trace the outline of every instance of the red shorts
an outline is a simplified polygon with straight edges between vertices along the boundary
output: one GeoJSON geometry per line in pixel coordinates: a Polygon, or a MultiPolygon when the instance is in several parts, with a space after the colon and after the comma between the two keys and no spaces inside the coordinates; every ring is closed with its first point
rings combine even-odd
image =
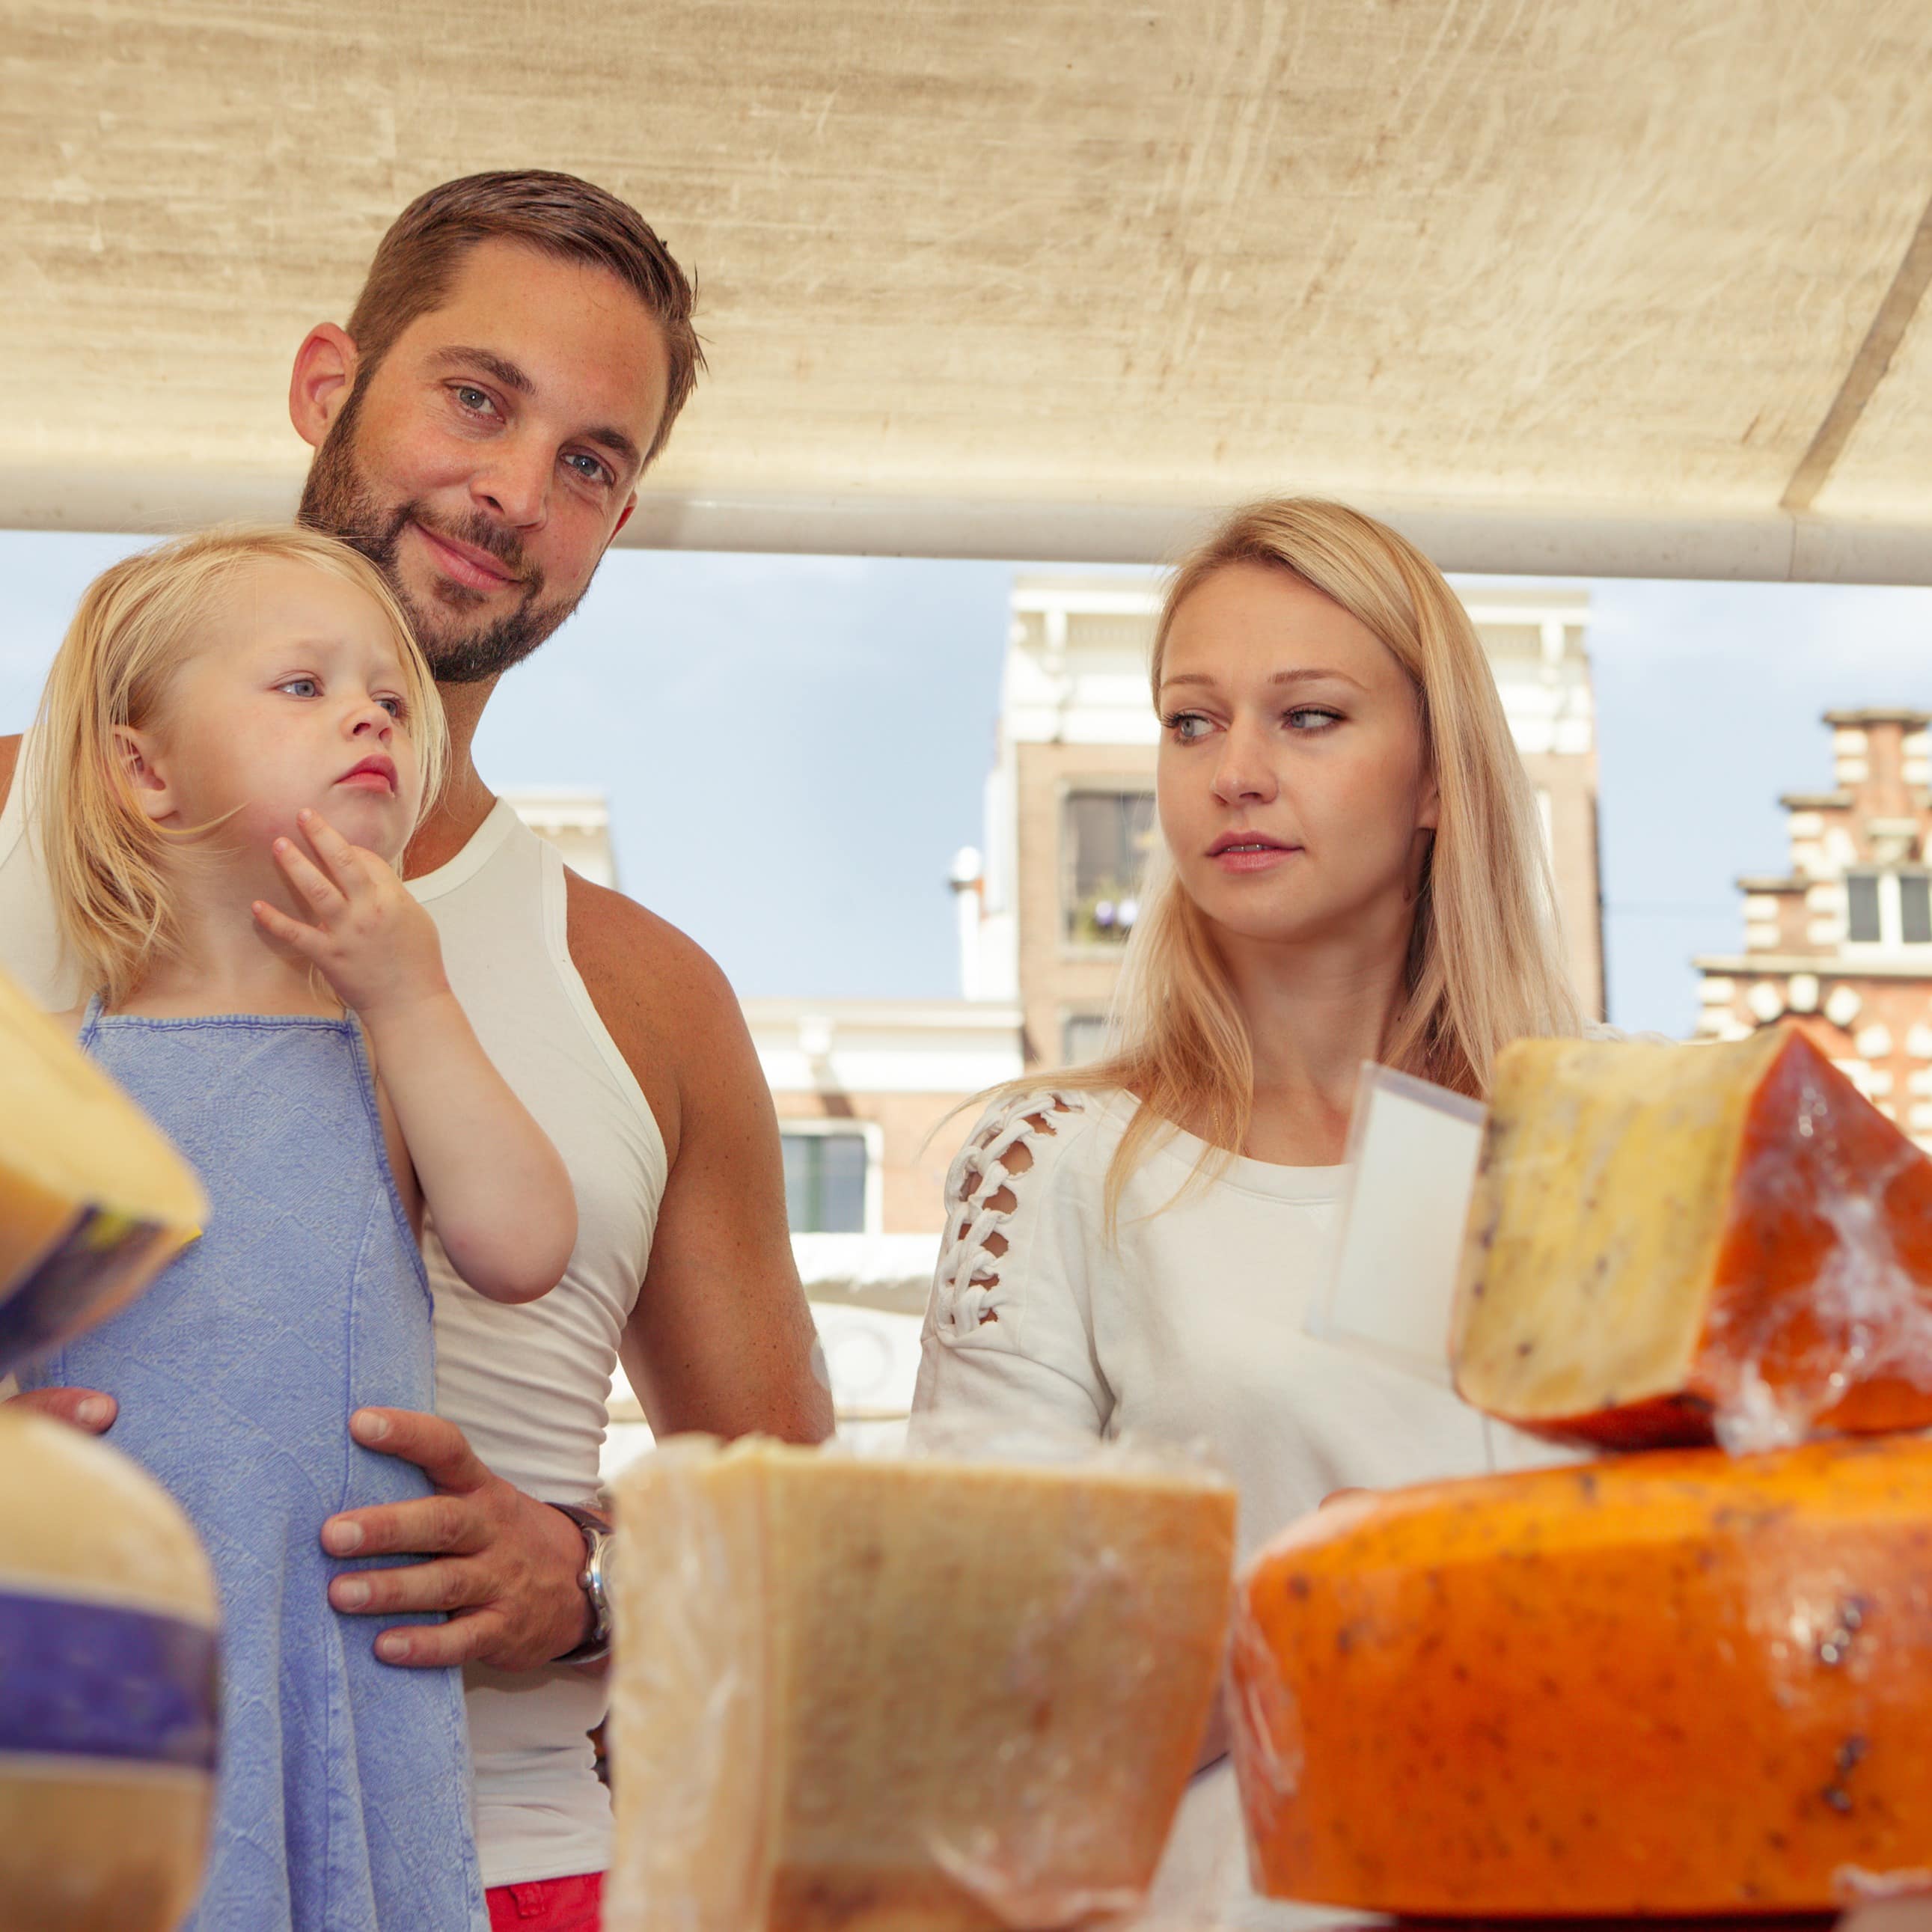
{"type": "Polygon", "coordinates": [[[600,1932],[602,1874],[592,1874],[490,1888],[486,1894],[491,1932],[600,1932]]]}

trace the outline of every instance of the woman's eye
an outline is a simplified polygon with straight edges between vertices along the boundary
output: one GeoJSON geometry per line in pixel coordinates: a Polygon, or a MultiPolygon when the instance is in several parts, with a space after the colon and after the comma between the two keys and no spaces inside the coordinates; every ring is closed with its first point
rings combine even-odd
{"type": "Polygon", "coordinates": [[[1175,713],[1165,718],[1162,722],[1178,741],[1184,743],[1195,742],[1208,730],[1208,721],[1199,713],[1175,713]]]}
{"type": "Polygon", "coordinates": [[[1298,707],[1286,714],[1287,720],[1293,729],[1299,732],[1309,733],[1322,730],[1340,722],[1340,715],[1331,711],[1312,707],[1298,707]]]}
{"type": "Polygon", "coordinates": [[[286,680],[277,687],[278,690],[301,698],[319,695],[320,688],[317,680],[304,676],[286,680]]]}

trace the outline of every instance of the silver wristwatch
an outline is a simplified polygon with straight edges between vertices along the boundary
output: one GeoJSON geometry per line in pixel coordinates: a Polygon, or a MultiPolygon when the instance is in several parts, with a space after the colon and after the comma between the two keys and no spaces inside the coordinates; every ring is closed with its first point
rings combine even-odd
{"type": "Polygon", "coordinates": [[[614,1534],[602,1519],[586,1510],[570,1504],[554,1504],[550,1505],[570,1520],[581,1532],[585,1544],[585,1563],[578,1580],[589,1602],[592,1618],[591,1631],[581,1643],[553,1660],[556,1664],[570,1665],[598,1662],[608,1656],[610,1646],[612,1618],[608,1593],[616,1543],[614,1534]]]}

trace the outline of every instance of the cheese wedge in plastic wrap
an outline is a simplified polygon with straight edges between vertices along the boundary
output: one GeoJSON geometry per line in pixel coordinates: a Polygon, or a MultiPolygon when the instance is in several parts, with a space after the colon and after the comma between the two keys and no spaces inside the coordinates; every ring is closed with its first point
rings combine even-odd
{"type": "Polygon", "coordinates": [[[1222,1657],[1231,1588],[1235,1496],[1218,1476],[1108,1448],[1071,1465],[872,1459],[750,1440],[727,1448],[694,1436],[664,1443],[622,1478],[611,1742],[616,1838],[604,1921],[608,1932],[991,1932],[1000,1927],[1056,1927],[1136,1904],[1151,1878],[1201,1742],[1222,1657]]]}
{"type": "Polygon", "coordinates": [[[1250,1564],[1238,1591],[1231,1667],[1235,1759],[1258,1886],[1272,1895],[1384,1912],[1493,1918],[1816,1912],[1932,1877],[1932,1440],[1896,1436],[1830,1441],[1743,1458],[1713,1448],[1611,1456],[1586,1466],[1436,1484],[1337,1502],[1293,1525],[1250,1564]]]}
{"type": "Polygon", "coordinates": [[[1499,1054],[1454,1313],[1452,1348],[1456,1388],[1476,1408],[1527,1430],[1620,1448],[1720,1442],[1740,1451],[1772,1448],[1820,1432],[1932,1427],[1932,1160],[1862,1096],[1800,1029],[1786,1025],[1734,1044],[1692,1047],[1548,1040],[1516,1042],[1499,1054]]]}
{"type": "Polygon", "coordinates": [[[196,1234],[207,1209],[197,1179],[167,1140],[52,1020],[32,1006],[12,981],[0,974],[0,1373],[96,1324],[126,1304],[196,1234]]]}

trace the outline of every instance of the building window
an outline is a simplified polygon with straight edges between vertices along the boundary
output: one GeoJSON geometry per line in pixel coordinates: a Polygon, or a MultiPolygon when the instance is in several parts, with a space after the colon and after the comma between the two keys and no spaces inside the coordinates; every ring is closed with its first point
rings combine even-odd
{"type": "Polygon", "coordinates": [[[1932,944],[1932,880],[1924,875],[1898,874],[1902,944],[1908,945],[1932,944]]]}
{"type": "Polygon", "coordinates": [[[782,1132],[782,1137],[788,1219],[791,1233],[862,1233],[866,1232],[868,1148],[862,1130],[826,1132],[782,1132]]]}
{"type": "Polygon", "coordinates": [[[1864,870],[1846,873],[1847,939],[1850,944],[1888,948],[1932,946],[1932,875],[1923,872],[1864,870]]]}
{"type": "Polygon", "coordinates": [[[1154,833],[1154,798],[1149,791],[1082,790],[1071,793],[1065,798],[1063,818],[1063,873],[1066,938],[1073,944],[1110,946],[1125,942],[1139,914],[1138,894],[1154,833]]]}
{"type": "Polygon", "coordinates": [[[1106,1046],[1107,1022],[1105,1014],[1075,1013],[1065,1016],[1062,1027],[1062,1062],[1066,1066],[1076,1066],[1089,1064],[1102,1058],[1106,1046]]]}

